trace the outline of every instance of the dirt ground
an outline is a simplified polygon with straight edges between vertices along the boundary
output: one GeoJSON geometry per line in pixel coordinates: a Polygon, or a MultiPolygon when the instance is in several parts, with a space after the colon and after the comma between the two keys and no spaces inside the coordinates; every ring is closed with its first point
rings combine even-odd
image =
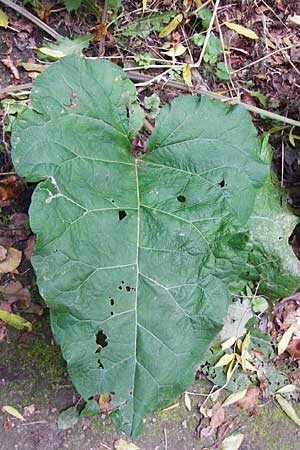
{"type": "MultiPolygon", "coordinates": [[[[17,279],[31,291],[33,301],[45,310],[43,316],[35,318],[34,331],[29,333],[8,328],[8,338],[0,344],[0,450],[113,450],[115,441],[121,438],[134,443],[142,450],[192,450],[219,449],[211,437],[205,441],[196,434],[200,419],[199,404],[203,402],[211,388],[210,383],[204,379],[196,381],[190,390],[191,411],[187,410],[183,396],[167,408],[145,419],[144,432],[136,439],[130,439],[116,429],[107,415],[83,419],[75,426],[67,430],[59,430],[56,422],[60,412],[81,400],[72,385],[59,349],[53,341],[45,304],[39,298],[29,262],[22,260],[17,279]],[[1,408],[7,404],[24,414],[24,408],[34,404],[24,422],[6,415],[1,408]]],[[[300,13],[300,3],[295,0],[276,0],[253,2],[249,0],[224,1],[219,14],[220,21],[233,20],[252,28],[258,33],[260,40],[250,41],[223,27],[225,44],[232,48],[228,61],[235,70],[233,90],[230,84],[217,79],[212,67],[206,66],[202,72],[193,71],[193,89],[198,86],[234,96],[237,91],[244,102],[261,108],[257,94],[263,94],[264,108],[299,120],[300,73],[298,69],[300,54],[298,46],[300,28],[288,22],[288,17],[300,13]],[[271,53],[277,46],[285,47],[291,45],[290,53],[275,51],[274,57],[264,61],[265,52],[271,53]]],[[[299,429],[271,398],[262,402],[251,412],[234,407],[226,409],[225,425],[229,427],[226,436],[236,433],[243,433],[245,437],[239,450],[300,450],[299,429]]],[[[0,28],[0,47],[1,59],[9,57],[18,68],[20,79],[16,79],[14,73],[5,64],[0,64],[0,89],[31,82],[34,77],[17,63],[24,62],[39,63],[33,48],[42,46],[42,40],[49,37],[34,25],[30,30],[27,22],[17,23],[20,16],[8,8],[2,8],[8,13],[12,27],[6,30],[0,28]]],[[[288,188],[294,208],[299,215],[300,196],[299,139],[292,148],[289,138],[289,127],[270,134],[273,148],[273,163],[284,186],[288,188]],[[282,152],[285,160],[282,165],[282,152]]],[[[158,51],[163,43],[154,33],[142,39],[137,35],[130,37],[122,47],[122,42],[108,33],[105,41],[93,42],[85,54],[92,57],[108,56],[117,61],[121,54],[127,68],[137,65],[135,58],[153,50],[155,56],[162,57],[158,51]]],[[[61,35],[71,37],[75,34],[93,33],[99,20],[85,11],[70,14],[63,10],[49,16],[48,24],[61,35]]],[[[27,213],[33,186],[26,185],[23,191],[1,211],[1,227],[7,226],[2,219],[16,213],[27,213]]],[[[138,89],[139,101],[155,92],[164,104],[182,92],[169,86],[153,84],[138,89]]],[[[119,29],[138,17],[141,0],[123,2],[124,10],[114,29],[119,29]]],[[[0,156],[0,177],[13,169],[10,158],[9,145],[9,133],[1,132],[4,146],[0,156]]],[[[259,133],[270,130],[275,123],[252,115],[259,133]]],[[[191,45],[193,22],[186,21],[185,29],[188,34],[190,48],[196,61],[201,50],[191,45]]],[[[182,8],[182,2],[156,2],[164,10],[182,8]]],[[[137,81],[145,81],[146,76],[156,77],[157,71],[139,69],[137,81]]],[[[15,236],[12,244],[23,251],[30,233],[27,229],[28,234],[18,240],[15,236]]],[[[181,61],[189,63],[188,51],[181,61]]],[[[300,406],[296,404],[295,408],[300,414],[300,406]]],[[[27,8],[34,13],[32,7],[27,4],[27,8]]],[[[299,131],[295,127],[294,134],[299,135],[299,131]]],[[[0,282],[11,280],[7,277],[0,282]]],[[[7,96],[2,93],[1,100],[7,96]]]]}
{"type": "MultiPolygon", "coordinates": [[[[8,341],[0,346],[0,404],[13,406],[22,412],[24,407],[34,405],[35,411],[23,422],[12,418],[13,427],[7,430],[3,426],[6,418],[4,413],[0,410],[0,450],[99,450],[112,449],[116,440],[123,438],[129,441],[128,437],[115,429],[109,418],[105,416],[82,419],[75,427],[67,430],[59,430],[56,422],[60,411],[74,404],[79,399],[68,378],[65,365],[61,357],[59,348],[53,343],[47,316],[36,324],[36,332],[29,335],[19,331],[10,331],[8,341]]],[[[182,398],[165,410],[146,418],[143,433],[136,439],[131,440],[142,450],[199,450],[210,444],[197,437],[195,430],[199,421],[199,403],[204,397],[198,394],[208,393],[211,386],[207,381],[199,380],[189,390],[197,395],[190,395],[192,402],[192,411],[188,411],[182,398]]],[[[299,450],[299,429],[271,400],[258,407],[255,413],[250,419],[249,412],[234,408],[228,410],[226,420],[230,426],[228,434],[240,432],[246,435],[240,450],[299,450]]]]}

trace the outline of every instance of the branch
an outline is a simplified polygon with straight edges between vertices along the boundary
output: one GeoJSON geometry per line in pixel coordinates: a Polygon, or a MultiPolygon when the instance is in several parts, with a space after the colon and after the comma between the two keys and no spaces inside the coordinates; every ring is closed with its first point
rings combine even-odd
{"type": "Polygon", "coordinates": [[[20,14],[25,17],[32,22],[51,36],[55,39],[62,36],[38,18],[32,14],[24,8],[16,4],[11,0],[0,0],[0,4],[1,3],[13,9],[20,14]]]}

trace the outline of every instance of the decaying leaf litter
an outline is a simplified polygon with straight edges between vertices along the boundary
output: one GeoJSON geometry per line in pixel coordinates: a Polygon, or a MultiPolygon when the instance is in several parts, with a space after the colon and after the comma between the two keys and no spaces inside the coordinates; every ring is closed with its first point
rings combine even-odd
{"type": "MultiPolygon", "coordinates": [[[[225,5],[219,6],[218,15],[219,25],[215,22],[210,35],[214,37],[211,43],[207,42],[208,53],[202,55],[203,73],[198,74],[193,67],[201,57],[201,41],[207,34],[206,29],[209,25],[209,19],[214,10],[213,5],[208,4],[208,12],[202,6],[185,4],[183,8],[179,9],[162,24],[154,25],[160,28],[150,33],[146,30],[142,36],[137,36],[137,30],[133,36],[128,31],[122,33],[122,27],[129,21],[127,15],[132,18],[130,11],[124,11],[117,23],[112,25],[116,27],[116,32],[105,34],[105,43],[94,45],[87,52],[99,52],[94,56],[98,56],[105,50],[115,62],[126,53],[126,46],[120,41],[129,33],[131,54],[126,55],[128,59],[125,64],[129,69],[129,75],[138,82],[142,102],[143,96],[150,97],[153,93],[154,87],[162,105],[179,92],[174,90],[174,84],[170,86],[158,87],[154,82],[160,79],[156,77],[163,73],[165,77],[170,77],[172,82],[178,83],[183,79],[188,87],[192,80],[195,91],[205,88],[211,90],[216,90],[223,95],[237,97],[255,107],[264,107],[269,111],[273,109],[275,113],[288,116],[293,120],[297,121],[298,80],[296,52],[297,46],[297,9],[291,5],[286,5],[282,2],[276,2],[276,5],[258,4],[255,9],[252,5],[242,5],[233,12],[231,7],[229,14],[225,5]],[[224,60],[225,55],[229,57],[230,63],[236,73],[228,83],[221,78],[228,77],[228,71],[224,69],[225,63],[228,70],[228,62],[224,60]],[[199,7],[200,26],[194,23],[187,15],[191,10],[197,10],[199,7]],[[176,28],[172,31],[168,39],[159,36],[165,34],[164,30],[171,24],[171,28],[178,22],[176,28]],[[226,29],[237,34],[231,36],[230,46],[234,49],[227,48],[226,29]],[[140,55],[141,43],[147,51],[154,52],[154,56],[145,52],[140,55]],[[130,74],[137,71],[131,67],[136,65],[144,68],[137,73],[130,74]],[[167,53],[168,60],[156,61],[156,55],[159,59],[167,53]],[[273,53],[272,57],[265,59],[266,49],[273,53]],[[278,21],[285,25],[278,34],[278,21]],[[277,50],[283,44],[291,48],[283,50],[277,50]],[[216,31],[221,31],[223,35],[220,40],[216,31]],[[190,41],[199,43],[198,49],[195,44],[189,44],[190,41]],[[264,46],[260,47],[260,41],[264,42],[264,46]],[[167,66],[158,71],[159,66],[167,66]],[[122,34],[118,43],[118,34],[122,34]],[[119,49],[116,53],[114,45],[119,49]],[[247,51],[248,55],[239,50],[247,51]],[[243,25],[245,29],[237,28],[243,25]],[[196,27],[191,33],[191,27],[196,27]],[[195,29],[201,33],[194,33],[195,29]],[[244,66],[249,66],[244,69],[240,70],[244,66]],[[173,22],[174,17],[178,20],[173,22]],[[225,17],[221,17],[224,12],[225,17]]],[[[290,343],[297,350],[297,303],[298,299],[293,297],[292,300],[284,300],[278,304],[284,304],[280,311],[268,316],[268,311],[260,311],[258,319],[259,329],[253,321],[246,329],[246,322],[242,330],[241,337],[253,336],[261,331],[266,332],[271,322],[271,337],[276,340],[285,351],[290,343]],[[291,320],[290,327],[280,325],[286,310],[285,303],[294,302],[294,316],[290,312],[291,320]],[[288,331],[293,339],[285,343],[288,331]]],[[[286,177],[290,171],[296,179],[297,175],[297,128],[275,122],[264,122],[256,116],[255,121],[260,131],[269,132],[274,143],[274,159],[282,185],[291,184],[286,177]],[[290,160],[280,164],[280,157],[285,156],[286,149],[290,160]]],[[[227,387],[235,381],[235,365],[240,366],[243,361],[241,351],[243,344],[242,338],[240,345],[237,338],[234,343],[226,349],[231,359],[229,363],[235,363],[231,368],[225,365],[226,371],[222,374],[226,381],[216,382],[222,386],[227,383],[226,378],[230,377],[227,387]],[[240,355],[241,362],[237,356],[230,356],[231,347],[234,351],[233,355],[240,355]],[[231,370],[233,374],[231,379],[231,370]]],[[[252,299],[259,300],[257,293],[257,286],[250,285],[242,297],[234,300],[243,304],[246,300],[250,301],[250,311],[252,299]]],[[[51,50],[55,53],[44,52],[52,60],[62,56],[61,46],[55,47],[42,44],[38,48],[51,50]]],[[[17,67],[13,60],[10,56],[4,66],[11,71],[11,76],[17,78],[13,67],[17,67]]],[[[261,360],[268,351],[253,347],[254,358],[261,360]]],[[[255,343],[271,347],[265,335],[258,335],[255,343]]],[[[272,384],[264,373],[256,377],[265,389],[268,382],[272,384]]],[[[6,109],[6,126],[9,127],[9,122],[14,120],[14,114],[10,114],[6,109]]],[[[3,157],[6,164],[5,170],[10,172],[9,159],[8,155],[5,151],[3,157]]],[[[33,59],[29,64],[46,64],[42,57],[41,61],[33,59]]],[[[294,179],[291,188],[294,202],[296,191],[294,179]]],[[[276,367],[282,365],[282,361],[277,358],[275,362],[276,367]]],[[[253,355],[243,360],[252,364],[253,355]]],[[[5,51],[9,50],[8,40],[4,39],[6,47],[5,51]]],[[[210,369],[214,369],[220,359],[218,355],[218,360],[210,369]]],[[[293,236],[293,242],[297,243],[297,236],[293,236]]],[[[247,386],[248,376],[242,387],[247,386]]],[[[140,13],[132,12],[140,19],[140,13]]],[[[85,47],[75,46],[80,51],[85,47]]],[[[154,121],[149,114],[149,122],[154,121]]],[[[296,361],[295,349],[292,353],[296,361]]],[[[283,201],[288,202],[287,198],[283,196],[283,201]]],[[[85,31],[90,32],[90,28],[86,27],[85,31]]],[[[5,150],[8,142],[5,138],[5,150]]],[[[183,89],[185,87],[181,85],[177,88],[183,89]]],[[[48,14],[49,22],[52,14],[48,14]]],[[[238,389],[236,384],[232,390],[238,389]]],[[[290,384],[295,386],[295,380],[290,384]]],[[[12,101],[12,108],[16,107],[12,101]]],[[[237,379],[243,378],[241,374],[237,379]]],[[[88,37],[85,42],[90,42],[88,37]]],[[[298,204],[293,204],[296,209],[298,204]]],[[[73,45],[67,45],[68,49],[73,45]]],[[[241,336],[233,336],[234,339],[241,336]]],[[[27,100],[25,95],[25,105],[27,100]]],[[[5,185],[8,180],[4,180],[5,185]]],[[[259,368],[253,372],[258,372],[259,368]]]]}

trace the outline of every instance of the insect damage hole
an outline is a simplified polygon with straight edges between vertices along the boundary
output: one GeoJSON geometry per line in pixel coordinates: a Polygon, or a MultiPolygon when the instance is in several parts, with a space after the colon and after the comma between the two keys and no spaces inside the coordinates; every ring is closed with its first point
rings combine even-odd
{"type": "Polygon", "coordinates": [[[120,221],[124,219],[127,215],[126,211],[124,210],[120,210],[119,212],[118,210],[119,219],[120,221]]]}
{"type": "Polygon", "coordinates": [[[223,179],[219,182],[219,185],[222,189],[225,185],[225,180],[223,179]]]}
{"type": "MultiPolygon", "coordinates": [[[[107,337],[103,331],[104,330],[99,330],[96,335],[96,342],[98,345],[98,347],[95,353],[98,354],[100,354],[103,348],[104,348],[108,345],[107,338],[107,337]]],[[[98,360],[98,367],[103,369],[104,368],[100,358],[98,360]]]]}
{"type": "Polygon", "coordinates": [[[186,201],[186,197],[182,195],[178,195],[177,198],[177,202],[178,200],[181,204],[182,203],[186,201]]]}

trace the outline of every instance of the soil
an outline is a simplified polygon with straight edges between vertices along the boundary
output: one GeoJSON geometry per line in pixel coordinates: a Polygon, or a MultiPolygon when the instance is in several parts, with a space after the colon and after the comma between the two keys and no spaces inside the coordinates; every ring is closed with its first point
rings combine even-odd
{"type": "MultiPolygon", "coordinates": [[[[121,438],[134,442],[142,450],[199,450],[205,448],[219,449],[210,438],[206,441],[197,436],[196,430],[200,419],[199,404],[211,388],[210,383],[203,379],[196,381],[191,390],[192,410],[188,411],[183,398],[179,398],[172,406],[145,419],[144,432],[136,439],[130,439],[115,429],[108,416],[85,418],[69,430],[58,430],[57,423],[58,413],[80,401],[70,381],[59,349],[53,341],[45,304],[38,294],[34,276],[30,263],[23,258],[18,275],[12,276],[31,290],[33,303],[43,308],[43,316],[27,316],[34,322],[34,331],[30,333],[9,328],[6,340],[0,343],[0,406],[11,405],[23,413],[25,406],[34,405],[34,412],[23,422],[11,417],[11,425],[7,426],[7,415],[0,409],[0,450],[92,450],[113,449],[115,441],[121,438]]],[[[260,41],[251,41],[224,29],[224,42],[233,48],[228,61],[237,72],[234,79],[234,86],[240,93],[243,101],[261,107],[258,97],[249,95],[249,91],[263,94],[266,99],[265,109],[299,120],[300,75],[298,70],[300,57],[298,46],[285,53],[278,53],[271,59],[259,61],[273,49],[265,43],[271,41],[273,45],[286,46],[284,39],[288,37],[292,44],[299,42],[300,28],[288,23],[288,17],[300,13],[299,3],[295,0],[282,0],[258,1],[256,5],[251,0],[224,0],[219,15],[220,22],[231,21],[251,27],[260,37],[260,41]],[[265,19],[259,11],[258,7],[264,8],[265,19]]],[[[271,398],[251,412],[229,407],[226,417],[230,433],[241,432],[245,437],[240,450],[299,450],[299,429],[271,398]]],[[[0,28],[0,60],[9,56],[19,71],[20,80],[4,65],[0,64],[0,88],[31,82],[34,75],[19,66],[18,62],[39,62],[33,47],[39,47],[47,36],[40,28],[15,30],[20,16],[10,9],[2,7],[9,15],[11,27],[7,29],[0,28]]],[[[297,215],[300,210],[300,168],[299,161],[300,141],[296,140],[294,148],[289,139],[289,129],[283,128],[270,136],[273,149],[273,165],[283,185],[288,188],[291,202],[297,215]]],[[[87,57],[111,56],[113,62],[124,62],[128,67],[137,66],[132,58],[150,51],[158,55],[162,42],[152,33],[144,39],[132,35],[125,45],[109,32],[104,41],[93,42],[86,52],[87,57]]],[[[82,8],[79,13],[67,13],[64,9],[48,16],[48,24],[63,36],[71,37],[76,34],[93,33],[100,20],[82,8]]],[[[205,70],[193,73],[193,85],[235,96],[230,85],[217,78],[211,67],[205,66],[205,70]]],[[[1,205],[1,220],[15,213],[27,212],[34,186],[25,185],[21,193],[9,202],[1,205]]],[[[138,88],[139,100],[156,92],[164,104],[182,92],[174,87],[154,84],[138,88]]],[[[123,11],[116,25],[117,30],[139,17],[141,9],[141,0],[123,1],[123,11]]],[[[0,153],[0,175],[13,170],[9,148],[9,134],[0,130],[3,137],[3,147],[0,153]]],[[[176,7],[182,10],[182,2],[169,1],[152,4],[153,12],[170,10],[176,7]]],[[[279,124],[253,115],[253,119],[260,134],[279,124]]],[[[147,71],[139,70],[139,76],[143,82],[143,75],[156,76],[159,72],[152,69],[147,71]]],[[[185,29],[188,34],[192,28],[197,32],[197,23],[187,21],[185,29]]],[[[16,248],[23,250],[23,241],[16,244],[16,248]]],[[[201,51],[193,49],[196,61],[201,51]]],[[[1,278],[1,284],[9,280],[9,275],[1,278]]],[[[35,14],[29,2],[24,6],[35,14]]],[[[298,248],[300,239],[297,232],[295,240],[298,248]]],[[[191,62],[185,54],[181,62],[191,62]]],[[[300,407],[296,404],[295,409],[300,413],[300,407]]],[[[299,135],[297,128],[292,132],[299,135]]]]}
{"type": "MultiPolygon", "coordinates": [[[[183,398],[179,398],[171,407],[146,418],[142,434],[136,439],[131,439],[115,429],[109,417],[105,416],[83,419],[74,427],[67,430],[59,430],[56,423],[59,412],[75,404],[78,397],[67,375],[65,364],[61,357],[59,348],[53,343],[47,315],[35,324],[35,333],[28,334],[10,329],[7,342],[0,344],[0,404],[13,406],[22,412],[24,407],[34,404],[35,412],[24,423],[12,417],[13,428],[6,430],[1,425],[7,416],[0,410],[0,450],[98,450],[113,449],[114,442],[121,438],[133,442],[143,450],[199,450],[211,443],[197,437],[195,431],[200,418],[198,403],[204,401],[202,395],[210,391],[211,385],[207,380],[196,381],[189,391],[197,395],[191,395],[192,409],[188,412],[183,398]]],[[[231,432],[240,432],[246,435],[240,450],[299,450],[299,428],[270,400],[269,402],[259,405],[254,415],[250,416],[249,412],[236,408],[229,408],[225,419],[232,424],[231,432]]]]}

